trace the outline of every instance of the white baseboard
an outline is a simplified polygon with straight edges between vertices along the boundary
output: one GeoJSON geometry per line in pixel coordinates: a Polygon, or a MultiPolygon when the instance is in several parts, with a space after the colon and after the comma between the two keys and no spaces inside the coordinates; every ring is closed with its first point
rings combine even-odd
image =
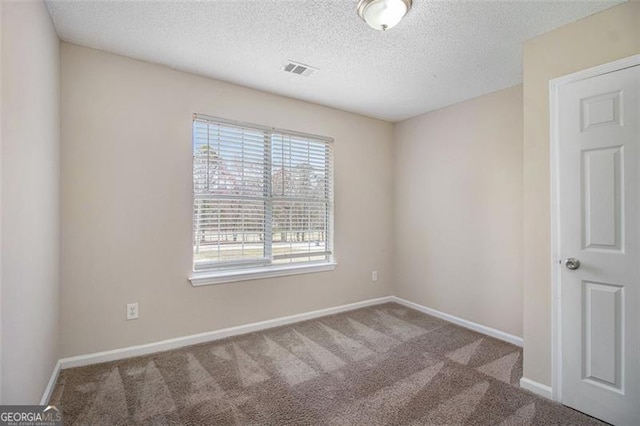
{"type": "Polygon", "coordinates": [[[112,361],[170,350],[192,345],[209,342],[225,338],[281,326],[325,316],[393,301],[393,295],[339,306],[258,322],[197,334],[146,344],[89,354],[59,359],[60,368],[65,369],[112,361]]]}
{"type": "Polygon", "coordinates": [[[551,387],[532,380],[524,377],[520,378],[520,387],[533,393],[548,399],[552,399],[552,389],[551,387]]]}
{"type": "Polygon", "coordinates": [[[48,399],[60,369],[65,369],[112,361],[170,350],[197,344],[205,343],[230,337],[313,319],[352,310],[389,302],[395,302],[427,314],[513,344],[522,347],[523,343],[522,338],[451,315],[424,306],[395,296],[387,296],[354,303],[258,322],[171,339],[140,345],[60,359],[48,386],[42,399],[48,399]]]}
{"type": "Polygon", "coordinates": [[[52,373],[48,383],[41,398],[40,405],[46,405],[51,397],[56,383],[61,369],[61,362],[62,361],[58,360],[55,365],[52,373]]]}
{"type": "Polygon", "coordinates": [[[523,348],[523,338],[489,327],[445,313],[392,295],[392,300],[398,303],[426,314],[436,317],[472,330],[510,343],[523,348]]]}

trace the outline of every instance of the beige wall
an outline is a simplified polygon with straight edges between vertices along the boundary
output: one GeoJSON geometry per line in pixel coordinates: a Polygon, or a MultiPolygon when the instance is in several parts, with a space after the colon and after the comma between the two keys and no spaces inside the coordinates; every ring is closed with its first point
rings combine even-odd
{"type": "Polygon", "coordinates": [[[395,156],[395,247],[396,295],[426,306],[518,336],[522,336],[522,299],[521,272],[522,232],[521,224],[522,210],[522,86],[516,86],[419,116],[396,125],[394,138],[395,156]]]}
{"type": "Polygon", "coordinates": [[[640,53],[640,3],[632,2],[608,10],[525,42],[523,53],[524,81],[524,152],[523,161],[524,209],[524,252],[523,273],[524,295],[524,376],[540,383],[551,385],[551,292],[550,273],[550,183],[549,154],[549,109],[548,84],[551,79],[595,66],[640,53]]]}
{"type": "MultiPolygon", "coordinates": [[[[2,136],[3,132],[2,101],[3,96],[2,89],[3,62],[2,45],[2,34],[3,32],[1,27],[2,17],[2,8],[3,2],[0,1],[0,333],[2,332],[2,306],[3,302],[2,293],[2,256],[1,252],[2,248],[2,174],[2,136]]],[[[2,357],[3,349],[2,336],[0,335],[0,405],[3,401],[3,395],[2,391],[3,387],[2,363],[3,355],[2,357]]]]}
{"type": "Polygon", "coordinates": [[[38,403],[58,357],[59,231],[60,226],[59,205],[59,135],[60,131],[59,102],[59,42],[45,5],[41,2],[3,2],[2,7],[2,161],[1,171],[2,195],[1,229],[2,285],[2,404],[29,404],[38,403]]]}
{"type": "Polygon", "coordinates": [[[300,101],[277,96],[74,45],[62,43],[62,195],[61,356],[69,356],[139,344],[293,314],[391,294],[392,194],[392,124],[300,101]],[[186,281],[191,269],[191,116],[195,112],[327,136],[335,138],[335,246],[338,264],[336,271],[194,288],[186,281]],[[141,319],[125,322],[125,303],[139,301],[141,319]],[[373,268],[379,271],[379,281],[373,284],[370,279],[373,268]]]}

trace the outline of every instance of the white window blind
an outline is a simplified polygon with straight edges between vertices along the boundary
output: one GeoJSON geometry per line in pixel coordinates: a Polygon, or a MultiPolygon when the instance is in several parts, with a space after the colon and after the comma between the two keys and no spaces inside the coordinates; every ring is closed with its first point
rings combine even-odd
{"type": "Polygon", "coordinates": [[[193,184],[194,196],[193,247],[195,271],[243,269],[277,265],[331,262],[332,253],[332,175],[332,141],[325,138],[196,115],[193,122],[193,184]]]}

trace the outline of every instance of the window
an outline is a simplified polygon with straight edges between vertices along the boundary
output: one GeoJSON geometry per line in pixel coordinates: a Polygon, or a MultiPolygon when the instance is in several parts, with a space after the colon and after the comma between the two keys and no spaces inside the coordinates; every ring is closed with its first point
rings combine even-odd
{"type": "Polygon", "coordinates": [[[288,271],[296,269],[304,272],[305,266],[332,265],[332,181],[332,139],[196,115],[193,122],[193,189],[194,195],[193,246],[194,277],[204,277],[205,282],[216,276],[226,278],[245,275],[252,279],[251,272],[288,271]]]}

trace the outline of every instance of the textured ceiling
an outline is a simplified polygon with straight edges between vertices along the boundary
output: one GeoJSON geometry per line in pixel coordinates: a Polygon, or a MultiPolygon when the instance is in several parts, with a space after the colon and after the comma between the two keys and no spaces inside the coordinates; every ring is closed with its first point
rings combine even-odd
{"type": "Polygon", "coordinates": [[[414,0],[414,6],[404,20],[387,32],[375,31],[362,22],[356,12],[356,0],[218,0],[201,2],[119,1],[53,1],[47,3],[59,36],[62,40],[148,61],[266,91],[310,101],[391,121],[397,121],[522,82],[521,43],[525,40],[625,1],[442,1],[414,0]],[[320,68],[312,77],[303,77],[280,70],[289,59],[320,68]]]}

